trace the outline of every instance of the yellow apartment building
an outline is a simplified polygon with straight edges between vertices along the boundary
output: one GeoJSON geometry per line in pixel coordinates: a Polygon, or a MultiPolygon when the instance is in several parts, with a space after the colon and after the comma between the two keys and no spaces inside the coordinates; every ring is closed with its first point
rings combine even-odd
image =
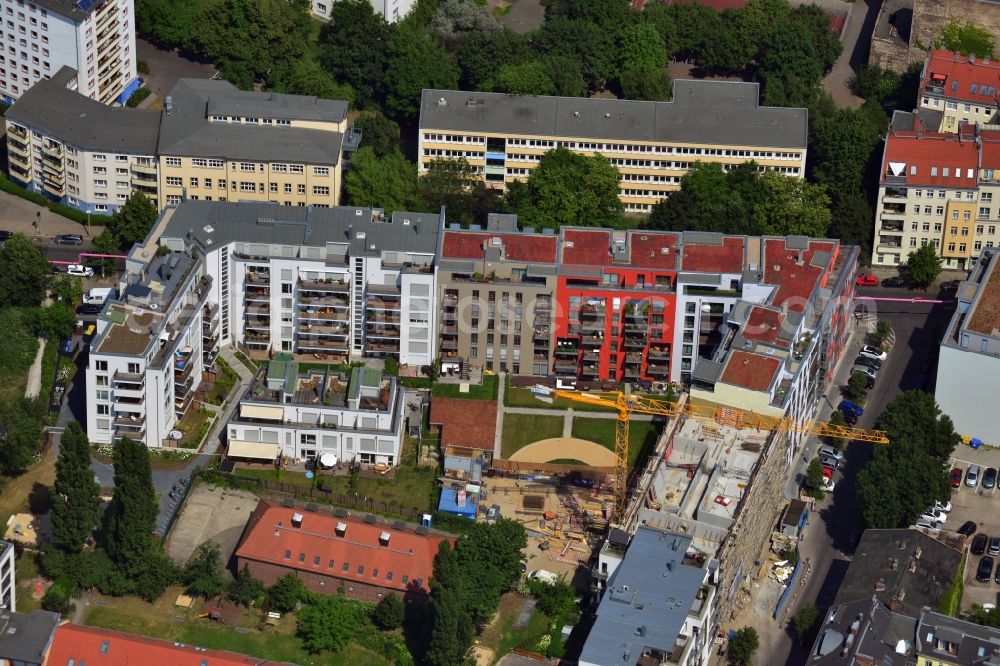
{"type": "Polygon", "coordinates": [[[526,179],[543,154],[560,146],[584,155],[604,154],[620,172],[619,196],[628,212],[648,212],[654,204],[678,189],[682,178],[696,162],[717,162],[734,165],[753,160],[762,167],[795,177],[804,177],[807,147],[807,109],[763,107],[758,104],[759,86],[755,83],[681,80],[674,82],[672,101],[640,101],[520,95],[424,89],[422,94],[419,133],[418,168],[424,172],[432,160],[465,158],[480,174],[488,187],[505,188],[509,182],[526,179]]]}

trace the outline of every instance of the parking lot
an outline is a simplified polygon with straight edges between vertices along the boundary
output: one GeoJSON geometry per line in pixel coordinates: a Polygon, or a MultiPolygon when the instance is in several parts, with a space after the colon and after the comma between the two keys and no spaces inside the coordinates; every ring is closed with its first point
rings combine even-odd
{"type": "Polygon", "coordinates": [[[207,485],[197,485],[190,493],[168,537],[166,549],[170,557],[179,563],[185,563],[202,542],[211,541],[220,546],[222,563],[227,563],[235,548],[251,512],[257,504],[257,499],[252,493],[225,489],[207,485]]]}
{"type": "MultiPolygon", "coordinates": [[[[977,523],[977,534],[985,534],[991,536],[1000,536],[1000,495],[996,488],[984,489],[981,484],[983,474],[988,467],[1000,468],[1000,450],[983,447],[977,450],[961,443],[955,450],[951,467],[960,467],[963,471],[963,483],[961,487],[952,490],[951,500],[953,507],[946,524],[948,530],[957,530],[967,519],[977,523]],[[980,468],[980,484],[975,488],[967,487],[964,482],[964,474],[970,464],[978,464],[980,468]]],[[[966,561],[964,590],[962,604],[964,610],[975,604],[997,604],[1000,593],[1000,585],[994,582],[992,576],[989,582],[983,583],[976,581],[976,570],[981,557],[970,553],[966,561]]],[[[1000,557],[994,556],[994,562],[1000,561],[1000,557]]]]}

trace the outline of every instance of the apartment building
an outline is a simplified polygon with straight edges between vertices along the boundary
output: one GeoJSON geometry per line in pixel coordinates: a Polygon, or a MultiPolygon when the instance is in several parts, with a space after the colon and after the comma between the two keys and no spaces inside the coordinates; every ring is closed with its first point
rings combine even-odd
{"type": "MultiPolygon", "coordinates": [[[[356,148],[356,143],[345,146],[347,102],[276,93],[240,91],[226,81],[181,79],[166,97],[160,121],[158,144],[160,206],[175,205],[184,200],[273,202],[289,206],[333,206],[339,204],[343,150],[356,148]]],[[[349,139],[358,139],[352,132],[349,139]]]]}
{"type": "Polygon", "coordinates": [[[934,244],[945,268],[959,270],[971,268],[983,249],[1000,244],[1000,131],[964,124],[955,134],[926,131],[919,115],[896,112],[884,146],[877,204],[872,259],[873,265],[894,266],[905,264],[909,253],[926,244],[934,244]]]}
{"type": "Polygon", "coordinates": [[[16,612],[16,587],[15,564],[15,549],[14,544],[6,541],[0,541],[0,607],[6,612],[16,612]]]}
{"type": "Polygon", "coordinates": [[[583,646],[579,661],[582,666],[604,666],[610,664],[676,664],[694,666],[706,663],[713,648],[717,563],[695,547],[691,536],[640,526],[631,538],[615,529],[598,557],[612,569],[596,612],[596,618],[583,646]]]}
{"type": "Polygon", "coordinates": [[[1000,64],[987,57],[977,58],[975,54],[963,55],[959,53],[938,49],[931,49],[923,66],[918,97],[918,108],[927,130],[935,132],[956,133],[962,123],[987,125],[996,123],[1000,88],[1000,64]]]}
{"type": "Polygon", "coordinates": [[[391,465],[398,464],[404,431],[403,392],[395,377],[383,377],[380,371],[354,366],[349,376],[331,369],[301,369],[289,354],[280,354],[260,369],[240,402],[239,410],[228,423],[228,457],[272,461],[282,458],[313,462],[333,456],[338,461],[391,465]]]}
{"type": "Polygon", "coordinates": [[[156,152],[159,112],[151,110],[118,108],[105,105],[65,87],[75,78],[76,72],[66,66],[50,79],[42,79],[20,96],[5,115],[9,174],[11,179],[29,189],[69,206],[98,215],[112,214],[133,192],[141,192],[156,202],[158,198],[156,152]]]}
{"type": "MultiPolygon", "coordinates": [[[[381,17],[386,21],[392,23],[404,18],[415,6],[417,0],[368,0],[375,14],[381,17]]],[[[330,18],[331,6],[335,0],[311,0],[311,13],[316,18],[328,21],[330,18]]]]}
{"type": "Polygon", "coordinates": [[[997,266],[1000,261],[1000,249],[986,249],[957,291],[957,306],[941,342],[937,368],[935,397],[943,412],[951,418],[958,433],[968,438],[976,438],[988,444],[1000,444],[991,415],[995,402],[994,397],[1000,389],[1000,276],[997,266]]]}
{"type": "Polygon", "coordinates": [[[718,162],[730,166],[753,160],[763,168],[798,177],[804,177],[807,140],[807,109],[760,107],[757,83],[680,80],[674,82],[672,102],[661,102],[534,96],[439,90],[423,90],[419,126],[418,167],[423,172],[434,159],[464,158],[481,174],[486,186],[504,188],[512,181],[526,179],[543,154],[560,146],[585,155],[602,154],[620,170],[620,198],[628,212],[645,212],[678,188],[681,179],[696,162],[718,162]]]}
{"type": "Polygon", "coordinates": [[[123,104],[141,84],[136,74],[134,5],[130,0],[0,0],[2,21],[0,28],[0,99],[8,104],[17,99],[35,84],[53,76],[66,66],[74,70],[71,87],[83,95],[104,104],[123,104]]]}

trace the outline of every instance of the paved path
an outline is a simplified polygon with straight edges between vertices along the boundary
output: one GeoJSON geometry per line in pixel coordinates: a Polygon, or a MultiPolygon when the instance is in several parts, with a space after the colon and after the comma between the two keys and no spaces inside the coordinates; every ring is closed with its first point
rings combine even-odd
{"type": "Polygon", "coordinates": [[[38,340],[39,344],[35,359],[29,369],[25,391],[25,397],[30,399],[39,395],[41,387],[41,375],[42,363],[46,342],[47,341],[39,336],[38,340]]]}
{"type": "Polygon", "coordinates": [[[559,459],[576,459],[590,466],[603,467],[615,467],[615,454],[611,450],[591,441],[570,437],[560,437],[541,440],[520,449],[510,456],[510,460],[517,461],[544,463],[559,459]]]}
{"type": "Polygon", "coordinates": [[[853,3],[844,3],[839,0],[823,0],[820,4],[829,11],[847,15],[847,21],[841,36],[843,47],[842,53],[823,81],[823,86],[839,106],[858,108],[863,104],[864,100],[856,96],[850,91],[848,84],[858,68],[867,62],[871,36],[877,16],[881,0],[859,0],[853,3]],[[835,10],[830,4],[839,5],[847,10],[835,10]]]}
{"type": "Polygon", "coordinates": [[[493,457],[497,459],[502,459],[502,441],[504,413],[505,412],[504,403],[506,377],[506,373],[500,373],[498,380],[498,407],[496,417],[494,452],[493,457]]]}
{"type": "MultiPolygon", "coordinates": [[[[49,239],[59,234],[79,234],[86,238],[89,234],[86,226],[54,213],[45,207],[5,192],[0,192],[0,229],[15,233],[20,232],[31,238],[49,239]],[[39,223],[38,234],[34,229],[32,224],[37,219],[39,223]]],[[[103,229],[93,226],[90,231],[95,235],[103,229]]]]}

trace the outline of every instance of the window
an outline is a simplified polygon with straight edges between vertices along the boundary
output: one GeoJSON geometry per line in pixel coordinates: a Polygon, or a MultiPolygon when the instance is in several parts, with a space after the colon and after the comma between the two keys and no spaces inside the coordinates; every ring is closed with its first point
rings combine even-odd
{"type": "Polygon", "coordinates": [[[305,554],[304,552],[300,552],[298,556],[298,561],[301,563],[305,561],[305,554]]]}
{"type": "Polygon", "coordinates": [[[289,173],[302,174],[304,173],[304,165],[297,165],[293,164],[289,166],[289,173]]]}
{"type": "Polygon", "coordinates": [[[349,569],[349,564],[348,562],[344,562],[342,566],[342,570],[343,572],[347,572],[349,569]]]}
{"type": "Polygon", "coordinates": [[[224,161],[219,159],[211,159],[207,161],[210,168],[224,168],[224,161]]]}
{"type": "Polygon", "coordinates": [[[108,371],[108,365],[107,361],[99,360],[95,362],[95,370],[100,371],[108,371]]]}
{"type": "Polygon", "coordinates": [[[297,192],[302,195],[306,194],[306,188],[305,184],[298,184],[297,187],[297,192]]]}
{"type": "Polygon", "coordinates": [[[256,165],[253,163],[241,162],[239,166],[240,166],[240,171],[247,172],[252,172],[256,171],[256,165]]]}
{"type": "Polygon", "coordinates": [[[313,175],[320,176],[329,176],[329,167],[320,167],[316,166],[318,167],[313,167],[313,175]]]}
{"type": "Polygon", "coordinates": [[[329,196],[329,187],[325,186],[313,186],[313,194],[317,196],[329,196]]]}
{"type": "Polygon", "coordinates": [[[319,566],[321,559],[318,555],[314,557],[313,564],[315,566],[319,566]]]}
{"type": "Polygon", "coordinates": [[[273,193],[277,193],[278,191],[278,184],[273,182],[269,184],[269,191],[273,193]]]}
{"type": "Polygon", "coordinates": [[[291,550],[286,550],[284,555],[284,559],[286,560],[290,560],[291,558],[291,550]]]}
{"type": "Polygon", "coordinates": [[[190,187],[194,188],[198,188],[199,186],[199,179],[196,177],[193,177],[189,178],[190,187]]]}
{"type": "Polygon", "coordinates": [[[365,568],[363,564],[362,565],[358,565],[357,570],[357,574],[361,576],[364,572],[365,568]]]}
{"type": "Polygon", "coordinates": [[[947,247],[949,252],[954,252],[955,250],[955,243],[949,243],[947,247]]]}
{"type": "Polygon", "coordinates": [[[168,186],[181,187],[182,185],[182,178],[178,177],[171,177],[167,176],[166,179],[166,183],[168,186]]]}
{"type": "Polygon", "coordinates": [[[252,182],[240,181],[240,190],[246,192],[256,192],[256,184],[252,182]]]}
{"type": "Polygon", "coordinates": [[[207,166],[207,160],[202,158],[192,158],[192,166],[194,167],[203,168],[207,166]]]}
{"type": "Polygon", "coordinates": [[[219,179],[218,182],[218,188],[221,189],[225,190],[227,186],[227,181],[224,179],[219,179]]]}
{"type": "Polygon", "coordinates": [[[333,569],[334,567],[334,560],[332,559],[329,560],[328,568],[333,569]]]}
{"type": "Polygon", "coordinates": [[[165,162],[166,166],[173,167],[181,167],[181,158],[173,157],[166,157],[165,162]]]}
{"type": "Polygon", "coordinates": [[[377,578],[378,576],[378,568],[374,568],[372,572],[372,576],[373,578],[377,578]]]}
{"type": "Polygon", "coordinates": [[[292,185],[289,183],[285,183],[284,186],[284,193],[288,194],[292,193],[292,185]]]}

